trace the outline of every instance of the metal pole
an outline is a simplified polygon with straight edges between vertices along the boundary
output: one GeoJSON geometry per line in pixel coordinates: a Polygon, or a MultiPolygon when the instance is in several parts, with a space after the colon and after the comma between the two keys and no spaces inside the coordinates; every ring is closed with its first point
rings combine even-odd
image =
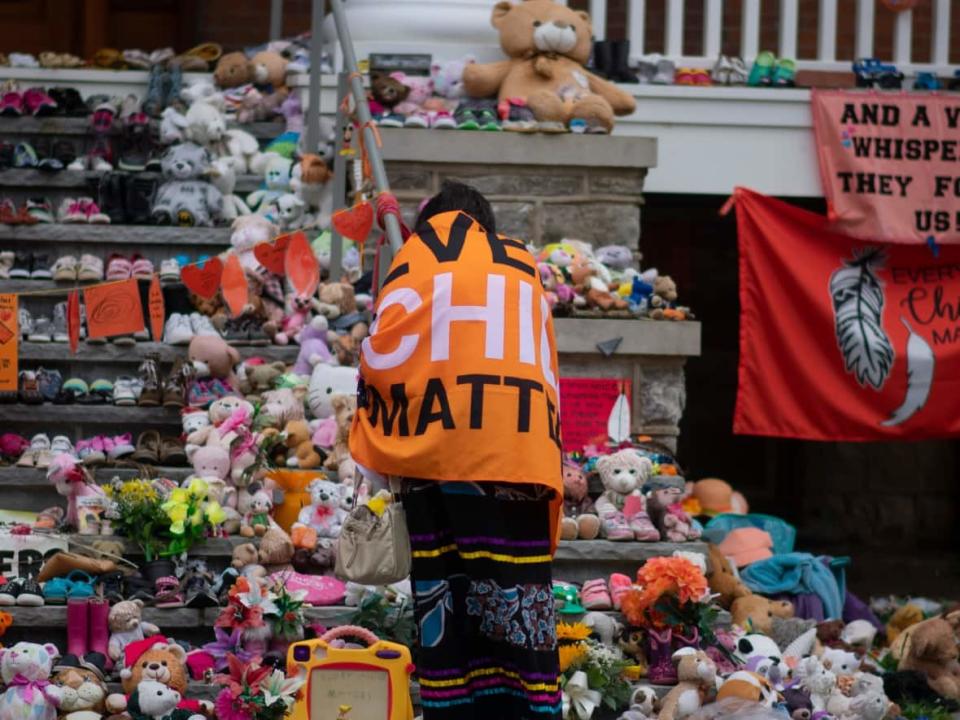
{"type": "Polygon", "coordinates": [[[321,84],[322,26],[324,16],[324,0],[312,0],[309,85],[308,89],[309,101],[305,118],[306,151],[310,153],[317,153],[320,142],[320,106],[321,84]]]}
{"type": "MultiPolygon", "coordinates": [[[[338,103],[336,116],[333,191],[334,202],[333,207],[334,212],[343,208],[345,204],[347,179],[347,159],[342,155],[344,130],[349,120],[348,114],[343,109],[343,101],[349,92],[346,72],[341,72],[338,76],[338,82],[337,95],[338,103]]],[[[339,280],[342,272],[343,238],[333,227],[331,231],[330,274],[331,279],[335,281],[339,280]]],[[[363,263],[363,258],[361,258],[361,270],[363,263]]]]}
{"type": "MultiPolygon", "coordinates": [[[[354,48],[344,12],[342,0],[331,0],[331,6],[344,61],[344,69],[349,75],[351,89],[355,100],[356,110],[364,136],[364,146],[368,154],[375,188],[379,192],[389,192],[389,184],[374,131],[371,126],[371,120],[366,93],[358,69],[354,48]]],[[[385,230],[393,253],[399,252],[403,244],[398,216],[388,212],[384,217],[385,230]]],[[[311,60],[311,70],[315,63],[311,60]]]]}
{"type": "Polygon", "coordinates": [[[283,31],[283,0],[271,0],[269,35],[270,40],[276,40],[281,38],[283,31]]]}

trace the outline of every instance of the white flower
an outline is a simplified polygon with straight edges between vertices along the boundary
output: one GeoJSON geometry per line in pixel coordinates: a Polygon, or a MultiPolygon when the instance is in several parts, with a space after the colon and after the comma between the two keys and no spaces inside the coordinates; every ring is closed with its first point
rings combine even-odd
{"type": "Polygon", "coordinates": [[[241,593],[238,597],[241,602],[244,606],[249,608],[258,607],[262,609],[263,615],[277,615],[279,611],[274,601],[276,596],[272,593],[263,589],[259,583],[251,580],[249,592],[241,593]]]}
{"type": "Polygon", "coordinates": [[[261,689],[263,693],[265,705],[268,707],[278,701],[282,701],[288,709],[294,703],[294,697],[304,683],[304,679],[299,676],[288,678],[282,670],[275,670],[261,682],[261,689]]]}

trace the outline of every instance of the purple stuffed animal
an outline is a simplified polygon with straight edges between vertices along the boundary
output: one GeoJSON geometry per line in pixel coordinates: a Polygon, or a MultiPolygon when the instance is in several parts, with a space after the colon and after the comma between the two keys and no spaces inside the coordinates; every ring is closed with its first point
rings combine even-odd
{"type": "Polygon", "coordinates": [[[300,349],[295,363],[291,371],[297,375],[310,376],[314,366],[320,363],[336,364],[327,344],[327,334],[328,326],[326,318],[318,315],[313,318],[300,332],[300,349]]]}

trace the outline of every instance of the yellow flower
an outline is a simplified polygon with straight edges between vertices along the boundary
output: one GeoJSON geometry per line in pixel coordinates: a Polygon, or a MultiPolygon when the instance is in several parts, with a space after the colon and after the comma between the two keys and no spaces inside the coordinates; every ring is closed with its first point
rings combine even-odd
{"type": "Polygon", "coordinates": [[[577,642],[579,643],[568,645],[560,645],[558,648],[560,673],[564,673],[572,666],[577,664],[583,660],[588,655],[588,649],[586,644],[577,642]]]}
{"type": "Polygon", "coordinates": [[[175,524],[179,523],[181,526],[187,517],[187,505],[180,503],[168,503],[170,502],[164,504],[163,509],[171,521],[175,524]]]}
{"type": "Polygon", "coordinates": [[[579,641],[587,639],[591,634],[591,629],[582,622],[572,623],[559,622],[557,625],[557,637],[559,641],[569,640],[572,641],[579,641]]]}
{"type": "Polygon", "coordinates": [[[183,521],[172,522],[170,529],[171,533],[175,535],[181,535],[184,533],[185,529],[183,521]]]}
{"type": "Polygon", "coordinates": [[[226,520],[226,515],[224,510],[220,504],[216,502],[211,502],[206,504],[206,515],[207,519],[211,524],[216,525],[222,524],[226,520]]]}
{"type": "Polygon", "coordinates": [[[202,478],[196,477],[191,480],[191,481],[188,487],[188,492],[195,497],[201,499],[206,497],[208,493],[208,485],[202,478]]]}
{"type": "Polygon", "coordinates": [[[168,502],[179,504],[187,504],[190,499],[190,494],[186,489],[180,488],[175,488],[170,494],[168,502]]]}
{"type": "Polygon", "coordinates": [[[203,514],[200,508],[196,508],[189,516],[190,524],[194,526],[197,526],[203,523],[203,514]]]}

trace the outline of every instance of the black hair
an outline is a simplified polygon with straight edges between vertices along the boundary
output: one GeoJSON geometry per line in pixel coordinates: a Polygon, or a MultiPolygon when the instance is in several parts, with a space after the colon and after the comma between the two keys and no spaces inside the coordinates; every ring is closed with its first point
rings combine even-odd
{"type": "Polygon", "coordinates": [[[443,182],[439,193],[434,196],[424,205],[419,214],[416,223],[417,228],[434,216],[448,211],[462,211],[469,215],[489,233],[496,233],[496,223],[494,213],[490,202],[477,190],[471,186],[459,182],[447,180],[443,182]]]}

